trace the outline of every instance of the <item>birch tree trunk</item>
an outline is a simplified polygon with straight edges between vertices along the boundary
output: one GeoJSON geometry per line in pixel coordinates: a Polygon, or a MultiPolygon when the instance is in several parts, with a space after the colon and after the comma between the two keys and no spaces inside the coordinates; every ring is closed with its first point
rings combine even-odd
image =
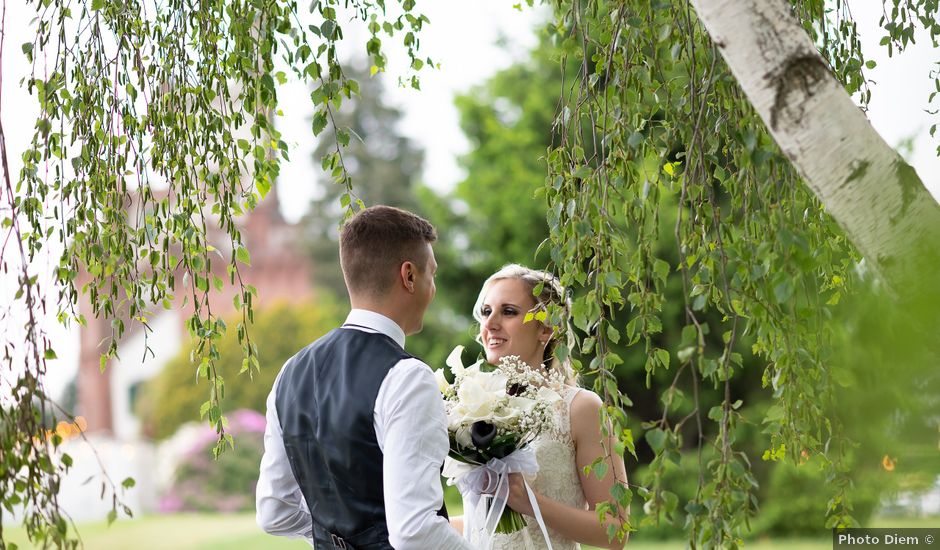
{"type": "Polygon", "coordinates": [[[911,286],[935,287],[926,277],[936,269],[940,246],[940,208],[911,167],[883,140],[832,73],[785,0],[691,0],[695,10],[739,84],[785,154],[866,259],[897,292],[907,293],[911,286]]]}

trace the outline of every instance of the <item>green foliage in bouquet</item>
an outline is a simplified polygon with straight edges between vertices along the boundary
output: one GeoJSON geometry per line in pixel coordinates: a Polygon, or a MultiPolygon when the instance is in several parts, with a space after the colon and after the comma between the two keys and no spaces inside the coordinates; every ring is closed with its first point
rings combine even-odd
{"type": "Polygon", "coordinates": [[[460,444],[456,439],[453,434],[450,434],[450,447],[449,456],[461,462],[468,464],[484,464],[494,458],[501,459],[507,456],[519,447],[520,437],[515,434],[505,434],[498,436],[487,446],[481,448],[474,445],[467,447],[460,444]]]}

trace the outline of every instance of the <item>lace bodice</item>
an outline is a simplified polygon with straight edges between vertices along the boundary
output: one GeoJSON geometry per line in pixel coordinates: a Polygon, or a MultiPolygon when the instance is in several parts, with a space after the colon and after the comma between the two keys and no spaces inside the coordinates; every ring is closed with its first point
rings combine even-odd
{"type": "MultiPolygon", "coordinates": [[[[552,430],[539,436],[532,444],[535,450],[540,472],[533,476],[526,476],[527,481],[534,491],[554,500],[575,508],[588,509],[588,504],[582,491],[570,426],[570,404],[580,389],[569,385],[563,393],[563,400],[557,403],[554,426],[552,430]]],[[[536,519],[526,516],[527,527],[519,532],[507,535],[497,534],[494,538],[493,550],[511,550],[528,549],[541,550],[547,548],[536,519]]],[[[581,545],[564,537],[548,526],[548,532],[554,550],[579,550],[581,545]]]]}

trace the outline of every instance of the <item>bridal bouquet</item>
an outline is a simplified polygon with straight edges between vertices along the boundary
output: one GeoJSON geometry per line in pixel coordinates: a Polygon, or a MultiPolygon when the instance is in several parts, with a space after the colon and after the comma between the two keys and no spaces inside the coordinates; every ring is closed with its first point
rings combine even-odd
{"type": "MultiPolygon", "coordinates": [[[[482,360],[468,367],[463,366],[460,357],[463,347],[457,346],[446,362],[454,376],[454,384],[447,383],[442,368],[435,372],[445,402],[450,440],[449,460],[445,466],[444,475],[449,478],[449,484],[458,486],[474,505],[474,512],[467,514],[468,533],[481,529],[487,538],[494,532],[512,534],[527,525],[521,514],[506,506],[509,473],[537,473],[538,467],[533,450],[528,446],[539,434],[552,427],[554,404],[562,398],[559,393],[564,381],[557,372],[538,372],[514,356],[503,357],[496,367],[484,364],[482,360]]],[[[526,486],[543,534],[547,534],[532,493],[526,486]]]]}

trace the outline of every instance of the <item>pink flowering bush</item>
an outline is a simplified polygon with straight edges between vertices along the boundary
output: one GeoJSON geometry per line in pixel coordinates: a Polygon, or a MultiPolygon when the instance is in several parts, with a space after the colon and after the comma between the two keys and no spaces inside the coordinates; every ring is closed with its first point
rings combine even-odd
{"type": "Polygon", "coordinates": [[[202,425],[200,434],[192,448],[182,456],[176,469],[171,487],[163,496],[159,504],[159,510],[166,513],[181,512],[215,512],[228,513],[253,510],[255,490],[263,448],[263,437],[265,426],[265,417],[261,413],[248,409],[241,409],[228,414],[229,430],[235,437],[235,450],[228,449],[217,461],[212,458],[212,449],[216,440],[216,433],[207,425],[202,425]]]}

